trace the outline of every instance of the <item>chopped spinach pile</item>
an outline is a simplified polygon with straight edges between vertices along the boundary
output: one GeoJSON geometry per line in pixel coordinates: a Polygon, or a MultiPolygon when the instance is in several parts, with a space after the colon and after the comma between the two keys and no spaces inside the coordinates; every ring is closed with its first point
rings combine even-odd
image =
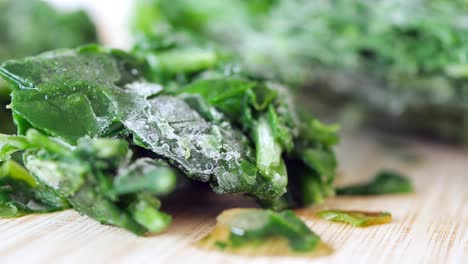
{"type": "Polygon", "coordinates": [[[215,248],[228,252],[246,255],[281,255],[285,256],[292,255],[307,255],[311,256],[329,253],[330,249],[325,246],[318,235],[309,229],[310,228],[290,210],[279,212],[275,212],[270,210],[248,209],[231,209],[224,212],[217,217],[217,224],[213,230],[198,243],[201,248],[211,249],[215,248]]]}
{"type": "MultiPolygon", "coordinates": [[[[241,63],[250,74],[270,79],[277,79],[295,86],[305,87],[305,93],[309,95],[309,100],[335,102],[325,108],[335,113],[342,109],[357,109],[364,112],[367,120],[375,124],[397,130],[401,129],[458,140],[468,140],[468,25],[466,17],[468,5],[464,0],[387,1],[335,0],[310,1],[306,0],[254,0],[250,1],[236,0],[215,1],[207,0],[140,0],[137,5],[133,28],[139,46],[167,49],[175,42],[186,44],[184,52],[193,52],[194,61],[184,66],[191,68],[212,63],[214,58],[212,54],[206,52],[206,48],[221,52],[223,59],[241,63]]],[[[167,68],[176,69],[179,60],[166,60],[165,56],[160,62],[167,68]]],[[[167,55],[183,56],[185,54],[168,51],[167,55]]]]}
{"type": "Polygon", "coordinates": [[[375,195],[392,194],[396,194],[413,193],[413,187],[410,179],[394,171],[388,170],[383,170],[376,174],[373,179],[366,183],[349,186],[339,188],[338,187],[336,191],[338,195],[375,195]]]}
{"type": "MultiPolygon", "coordinates": [[[[53,49],[64,48],[72,48],[80,45],[97,42],[97,36],[95,27],[87,14],[83,11],[77,11],[65,13],[56,10],[41,0],[0,0],[0,62],[10,59],[34,55],[53,49]]],[[[0,131],[3,133],[14,133],[14,127],[11,121],[11,114],[5,108],[9,101],[7,85],[0,78],[0,131]]]]}
{"type": "Polygon", "coordinates": [[[356,227],[367,227],[373,225],[378,225],[387,223],[391,222],[392,218],[392,214],[385,212],[372,212],[356,211],[334,210],[324,210],[317,213],[317,216],[324,219],[336,222],[341,222],[349,224],[356,227]]]}
{"type": "MultiPolygon", "coordinates": [[[[239,71],[229,71],[229,66],[220,64],[177,69],[173,76],[166,66],[140,59],[124,52],[92,45],[73,49],[58,50],[27,58],[7,61],[0,65],[0,73],[11,85],[11,108],[19,136],[1,135],[0,140],[0,158],[8,161],[13,152],[20,151],[24,165],[39,186],[52,191],[78,211],[103,223],[120,226],[140,235],[146,232],[156,233],[164,229],[170,222],[170,217],[159,211],[160,204],[156,197],[169,195],[176,185],[177,175],[209,184],[217,194],[243,193],[254,198],[265,207],[280,209],[318,203],[335,192],[332,186],[336,165],[332,146],[337,143],[336,127],[323,125],[315,118],[297,114],[294,102],[287,89],[278,84],[250,78],[239,71]]],[[[16,203],[15,197],[10,197],[10,203],[16,203]]],[[[155,52],[153,59],[159,58],[155,52]]]]}
{"type": "Polygon", "coordinates": [[[17,216],[30,212],[44,212],[66,208],[70,205],[79,212],[93,218],[102,223],[115,225],[141,235],[147,232],[158,232],[167,227],[171,220],[169,216],[159,211],[160,201],[154,196],[169,193],[175,188],[176,174],[164,161],[148,158],[133,159],[127,141],[115,139],[100,139],[82,138],[75,146],[71,146],[33,130],[28,130],[25,136],[1,135],[1,157],[6,160],[9,155],[17,151],[23,151],[23,162],[27,170],[9,160],[2,165],[11,164],[5,178],[10,181],[2,182],[1,188],[5,190],[4,204],[11,208],[17,207],[22,210],[15,212],[10,208],[11,216],[17,216]],[[34,204],[45,204],[41,207],[34,204]]]}

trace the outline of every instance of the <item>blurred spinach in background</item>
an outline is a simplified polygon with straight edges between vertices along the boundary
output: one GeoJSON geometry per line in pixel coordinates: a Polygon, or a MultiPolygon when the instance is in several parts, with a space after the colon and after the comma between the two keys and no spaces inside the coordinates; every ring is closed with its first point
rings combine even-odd
{"type": "MultiPolygon", "coordinates": [[[[95,26],[88,15],[82,10],[66,13],[56,10],[43,1],[37,0],[0,0],[0,62],[5,60],[35,55],[45,51],[61,48],[69,48],[88,43],[94,43],[98,40],[95,26]]],[[[5,133],[14,133],[15,130],[11,120],[11,113],[5,108],[9,101],[9,92],[7,86],[3,80],[0,80],[0,132],[5,133]]]]}
{"type": "Polygon", "coordinates": [[[325,106],[325,112],[342,113],[350,109],[358,110],[365,120],[375,125],[396,130],[401,130],[459,141],[468,139],[468,2],[464,0],[447,1],[437,0],[415,0],[411,1],[389,0],[364,1],[360,0],[320,0],[316,1],[298,0],[254,0],[250,1],[238,0],[213,1],[209,0],[139,0],[133,25],[138,47],[162,49],[178,43],[193,50],[201,47],[219,51],[233,61],[241,63],[249,73],[258,77],[281,80],[300,88],[308,96],[304,103],[311,107],[318,105],[325,106]]]}

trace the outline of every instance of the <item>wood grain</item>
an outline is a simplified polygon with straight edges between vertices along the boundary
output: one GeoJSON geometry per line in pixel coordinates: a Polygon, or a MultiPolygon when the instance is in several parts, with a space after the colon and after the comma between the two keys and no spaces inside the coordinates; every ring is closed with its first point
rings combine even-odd
{"type": "Polygon", "coordinates": [[[370,177],[381,168],[392,168],[402,171],[411,177],[416,187],[416,193],[411,195],[398,195],[374,197],[338,197],[330,199],[320,207],[392,212],[394,219],[390,224],[361,229],[317,219],[310,217],[307,210],[298,210],[299,214],[314,231],[336,250],[331,256],[311,259],[303,258],[247,258],[199,250],[191,245],[213,228],[215,216],[224,209],[235,207],[253,207],[254,203],[240,196],[218,196],[203,192],[184,194],[184,198],[165,202],[165,207],[174,217],[174,223],[168,231],[159,236],[140,238],[120,229],[102,225],[71,210],[55,214],[26,216],[18,219],[0,220],[0,263],[110,263],[243,263],[247,261],[254,263],[345,263],[467,263],[468,255],[468,184],[468,155],[464,150],[441,145],[404,142],[405,149],[393,147],[391,151],[377,144],[373,136],[345,140],[339,147],[340,173],[337,184],[354,183],[370,177]]]}

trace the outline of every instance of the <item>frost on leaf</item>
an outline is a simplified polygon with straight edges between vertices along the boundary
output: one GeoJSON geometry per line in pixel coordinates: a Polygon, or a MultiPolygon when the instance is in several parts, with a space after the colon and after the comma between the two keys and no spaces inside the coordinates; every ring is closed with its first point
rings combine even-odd
{"type": "Polygon", "coordinates": [[[211,181],[215,191],[219,193],[247,192],[255,185],[256,173],[244,171],[243,166],[249,163],[251,150],[245,139],[240,132],[227,125],[222,126],[206,120],[183,100],[177,97],[169,96],[160,96],[147,100],[143,108],[134,108],[122,122],[134,135],[139,143],[157,154],[169,159],[171,163],[177,166],[193,179],[206,182],[211,181]]]}

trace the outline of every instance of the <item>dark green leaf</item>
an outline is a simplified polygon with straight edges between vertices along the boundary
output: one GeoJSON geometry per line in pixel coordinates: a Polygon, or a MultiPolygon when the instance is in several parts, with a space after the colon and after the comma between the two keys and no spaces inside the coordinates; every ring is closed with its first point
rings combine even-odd
{"type": "Polygon", "coordinates": [[[65,48],[72,48],[82,44],[94,43],[97,41],[96,30],[88,15],[83,10],[66,13],[56,10],[42,0],[4,0],[0,2],[0,37],[2,41],[0,44],[0,62],[9,59],[35,55],[39,53],[54,49],[65,48]]]}
{"type": "Polygon", "coordinates": [[[204,79],[191,83],[180,92],[199,95],[207,100],[210,105],[214,106],[231,118],[237,118],[242,111],[242,102],[245,95],[246,91],[255,87],[255,82],[237,78],[222,78],[218,79],[204,79]]]}
{"type": "Polygon", "coordinates": [[[337,194],[342,195],[378,195],[391,194],[412,193],[413,189],[411,181],[407,177],[403,176],[398,173],[393,171],[386,170],[380,172],[370,181],[366,183],[339,188],[337,190],[337,194]]]}
{"type": "Polygon", "coordinates": [[[221,217],[217,219],[222,219],[222,223],[228,226],[231,233],[228,241],[221,241],[226,243],[227,247],[240,247],[249,244],[261,243],[271,238],[278,237],[282,237],[287,239],[292,250],[300,252],[309,252],[315,250],[321,239],[314,233],[291,211],[275,212],[268,210],[255,210],[246,210],[235,213],[229,217],[221,217]]]}
{"type": "Polygon", "coordinates": [[[126,141],[111,139],[97,139],[83,138],[79,140],[76,148],[64,145],[34,130],[29,130],[26,136],[0,136],[0,144],[8,143],[13,139],[22,139],[23,144],[14,150],[25,151],[23,157],[25,165],[32,175],[11,160],[4,163],[0,171],[0,204],[2,215],[6,217],[12,217],[34,212],[45,212],[63,209],[67,207],[69,202],[76,211],[93,218],[102,223],[110,224],[122,227],[139,235],[149,232],[158,232],[162,230],[161,220],[167,225],[170,219],[158,210],[161,204],[153,202],[157,198],[139,195],[148,189],[155,194],[166,194],[174,188],[173,183],[175,175],[166,165],[147,159],[131,162],[132,154],[126,141]],[[122,191],[122,185],[114,184],[118,179],[148,177],[147,175],[138,175],[139,170],[151,173],[158,172],[145,179],[146,186],[138,185],[130,186],[122,191]],[[166,174],[170,175],[169,183],[166,174]]]}
{"type": "Polygon", "coordinates": [[[166,164],[165,162],[152,160],[148,158],[143,158],[137,160],[134,162],[124,170],[119,171],[119,174],[115,177],[113,185],[115,192],[119,195],[131,193],[137,193],[142,191],[150,193],[157,196],[170,194],[175,189],[176,185],[177,177],[173,169],[166,164]]]}
{"type": "Polygon", "coordinates": [[[390,222],[392,218],[391,214],[386,212],[369,212],[355,211],[333,210],[325,210],[317,213],[317,216],[323,219],[330,220],[330,221],[347,223],[356,227],[366,227],[371,225],[375,225],[384,224],[390,222]]]}
{"type": "Polygon", "coordinates": [[[159,211],[160,202],[152,196],[143,194],[137,195],[138,199],[131,204],[130,203],[129,210],[135,221],[146,228],[152,233],[158,233],[164,230],[170,225],[172,218],[168,215],[159,211]]]}
{"type": "Polygon", "coordinates": [[[33,177],[21,165],[11,160],[9,160],[0,165],[0,218],[5,218],[18,217],[33,213],[46,213],[65,209],[69,207],[67,201],[61,198],[53,191],[43,186],[38,185],[33,177]]]}
{"type": "MultiPolygon", "coordinates": [[[[64,48],[71,48],[80,45],[97,42],[96,30],[88,15],[82,10],[70,12],[60,12],[54,9],[44,1],[40,0],[1,0],[0,5],[0,62],[10,59],[33,55],[53,49],[64,48]]],[[[6,82],[0,79],[0,132],[9,134],[15,132],[10,113],[4,110],[9,101],[9,90],[6,82]]]]}

